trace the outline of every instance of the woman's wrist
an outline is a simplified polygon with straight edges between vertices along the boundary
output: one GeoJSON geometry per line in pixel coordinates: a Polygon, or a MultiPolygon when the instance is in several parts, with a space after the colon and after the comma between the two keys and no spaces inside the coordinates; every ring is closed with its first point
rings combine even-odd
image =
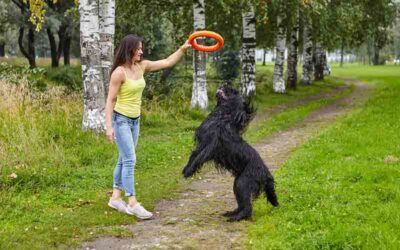
{"type": "Polygon", "coordinates": [[[184,53],[186,53],[187,49],[188,48],[185,48],[182,46],[178,49],[184,53]]]}

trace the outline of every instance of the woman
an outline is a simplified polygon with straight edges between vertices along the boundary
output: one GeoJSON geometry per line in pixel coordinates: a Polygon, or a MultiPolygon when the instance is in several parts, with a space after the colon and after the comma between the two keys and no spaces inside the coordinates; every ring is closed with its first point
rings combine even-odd
{"type": "Polygon", "coordinates": [[[117,147],[119,152],[119,158],[114,171],[113,193],[108,204],[110,207],[137,217],[141,219],[147,219],[151,218],[153,214],[142,207],[136,198],[134,183],[134,171],[136,160],[136,156],[135,151],[138,140],[139,132],[141,100],[143,90],[146,84],[143,75],[144,72],[161,70],[175,65],[182,57],[191,45],[187,42],[167,58],[162,60],[155,61],[143,60],[143,38],[135,35],[127,35],[122,41],[115,54],[112,68],[108,95],[106,105],[106,135],[108,140],[112,143],[115,137],[117,147]],[[127,205],[123,200],[121,194],[123,190],[128,200],[127,205]]]}

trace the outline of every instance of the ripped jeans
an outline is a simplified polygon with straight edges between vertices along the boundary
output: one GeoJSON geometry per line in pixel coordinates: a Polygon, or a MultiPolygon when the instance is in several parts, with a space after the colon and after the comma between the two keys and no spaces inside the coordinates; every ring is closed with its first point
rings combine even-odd
{"type": "Polygon", "coordinates": [[[114,180],[113,187],[125,191],[125,196],[129,197],[136,195],[135,191],[134,170],[135,170],[136,158],[135,150],[138,141],[140,125],[140,117],[134,118],[130,118],[120,114],[116,112],[113,112],[112,126],[113,126],[116,144],[119,152],[119,156],[118,161],[114,170],[114,180]]]}

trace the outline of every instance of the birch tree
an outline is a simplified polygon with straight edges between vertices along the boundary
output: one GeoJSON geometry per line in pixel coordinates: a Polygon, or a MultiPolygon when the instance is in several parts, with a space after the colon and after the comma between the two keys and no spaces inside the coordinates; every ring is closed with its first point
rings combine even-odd
{"type": "Polygon", "coordinates": [[[284,3],[282,0],[279,4],[277,19],[277,25],[278,31],[276,41],[276,57],[274,70],[273,87],[273,91],[276,93],[286,93],[285,80],[283,79],[284,67],[284,62],[285,58],[284,57],[286,42],[286,29],[284,21],[285,17],[284,3]]]}
{"type": "Polygon", "coordinates": [[[313,69],[313,64],[312,60],[313,56],[312,54],[313,50],[312,33],[312,28],[310,14],[306,6],[304,9],[304,18],[303,39],[303,62],[301,83],[307,85],[311,84],[311,80],[313,69]]]}
{"type": "MultiPolygon", "coordinates": [[[[193,77],[193,83],[191,103],[191,107],[198,107],[205,110],[208,106],[208,100],[206,82],[206,57],[205,52],[201,52],[193,49],[193,70],[194,68],[193,77]]],[[[194,30],[196,31],[205,29],[205,5],[204,0],[194,0],[193,3],[194,25],[194,30]]],[[[204,39],[200,38],[195,40],[200,44],[204,44],[204,39]]]]}
{"type": "Polygon", "coordinates": [[[297,2],[295,2],[294,14],[293,23],[290,35],[290,43],[288,47],[288,55],[287,64],[288,62],[287,68],[288,72],[287,83],[288,88],[294,89],[296,88],[297,80],[297,70],[298,54],[298,50],[299,22],[299,7],[297,2]]]}
{"type": "Polygon", "coordinates": [[[113,0],[80,0],[79,6],[80,22],[80,38],[82,74],[84,89],[84,102],[83,129],[88,130],[103,131],[105,128],[105,109],[106,89],[108,78],[110,62],[112,60],[113,48],[114,22],[114,14],[115,4],[113,0]]]}
{"type": "Polygon", "coordinates": [[[245,9],[250,9],[242,13],[242,23],[243,31],[242,42],[241,55],[242,65],[241,88],[241,93],[245,96],[250,96],[255,95],[256,90],[255,79],[255,69],[256,65],[255,58],[256,36],[256,22],[253,5],[246,0],[244,1],[242,0],[242,5],[245,9]]]}
{"type": "Polygon", "coordinates": [[[314,72],[314,79],[318,81],[323,81],[324,79],[324,73],[323,75],[325,64],[325,52],[320,43],[318,42],[316,42],[314,55],[315,59],[314,72]]]}
{"type": "Polygon", "coordinates": [[[100,57],[101,62],[102,76],[104,84],[105,92],[105,98],[107,97],[109,81],[110,79],[110,71],[113,62],[114,48],[115,21],[115,0],[99,0],[100,4],[99,16],[100,38],[99,42],[101,53],[101,59],[100,57]]]}

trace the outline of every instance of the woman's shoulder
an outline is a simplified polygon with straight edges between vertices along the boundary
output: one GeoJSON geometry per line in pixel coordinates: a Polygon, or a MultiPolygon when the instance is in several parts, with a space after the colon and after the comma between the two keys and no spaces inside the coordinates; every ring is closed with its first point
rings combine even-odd
{"type": "Polygon", "coordinates": [[[125,79],[125,69],[122,65],[117,67],[116,67],[114,71],[112,72],[111,77],[114,78],[118,79],[122,81],[126,80],[125,79]]]}
{"type": "Polygon", "coordinates": [[[120,65],[116,67],[114,71],[115,72],[119,74],[124,73],[126,69],[125,68],[123,65],[120,65]]]}
{"type": "Polygon", "coordinates": [[[124,66],[120,65],[121,66],[116,67],[112,74],[116,74],[118,76],[125,76],[126,68],[125,70],[124,66]]]}
{"type": "Polygon", "coordinates": [[[138,63],[138,64],[141,69],[143,72],[143,74],[146,70],[146,67],[149,61],[150,60],[144,59],[142,60],[138,63]]]}

